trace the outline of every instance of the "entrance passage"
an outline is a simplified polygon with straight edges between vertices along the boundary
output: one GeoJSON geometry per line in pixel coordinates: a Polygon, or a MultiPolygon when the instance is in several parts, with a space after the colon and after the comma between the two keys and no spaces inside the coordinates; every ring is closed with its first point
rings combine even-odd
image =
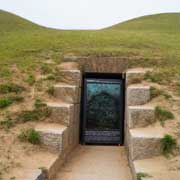
{"type": "Polygon", "coordinates": [[[128,165],[128,161],[127,159],[125,150],[123,146],[119,147],[120,146],[78,146],[74,152],[69,157],[67,161],[64,165],[61,170],[58,174],[56,179],[54,180],[132,180],[130,169],[128,165]]]}
{"type": "Polygon", "coordinates": [[[123,144],[123,112],[124,100],[124,83],[121,75],[114,75],[96,74],[98,75],[90,74],[86,74],[84,78],[83,106],[83,110],[82,127],[81,139],[82,143],[93,144],[123,144]]]}

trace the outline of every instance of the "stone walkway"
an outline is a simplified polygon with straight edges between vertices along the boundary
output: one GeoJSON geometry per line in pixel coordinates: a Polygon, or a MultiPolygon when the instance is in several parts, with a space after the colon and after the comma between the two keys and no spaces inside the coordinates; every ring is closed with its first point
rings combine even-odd
{"type": "Polygon", "coordinates": [[[128,162],[126,156],[124,147],[118,146],[79,146],[74,152],[69,159],[62,168],[58,175],[56,180],[132,180],[129,167],[128,166],[128,162]]]}

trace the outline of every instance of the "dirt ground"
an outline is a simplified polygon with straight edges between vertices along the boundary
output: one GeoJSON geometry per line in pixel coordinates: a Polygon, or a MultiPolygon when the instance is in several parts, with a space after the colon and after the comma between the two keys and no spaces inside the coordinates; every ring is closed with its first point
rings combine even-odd
{"type": "Polygon", "coordinates": [[[0,130],[0,170],[1,174],[0,179],[5,180],[15,179],[18,180],[24,180],[31,176],[33,172],[39,168],[45,167],[49,165],[49,163],[55,159],[56,158],[56,154],[50,152],[46,149],[45,148],[38,145],[33,145],[29,143],[20,142],[18,138],[18,135],[21,129],[25,129],[27,128],[34,127],[35,123],[25,123],[27,124],[18,125],[15,127],[11,129],[11,131],[0,130]]]}
{"type": "MultiPolygon", "coordinates": [[[[33,170],[42,167],[48,166],[48,163],[55,158],[56,155],[52,153],[40,146],[36,145],[32,145],[29,143],[20,142],[18,138],[18,134],[20,133],[22,129],[32,128],[39,122],[30,122],[22,124],[16,124],[15,127],[11,128],[7,130],[0,128],[0,180],[9,180],[14,177],[19,180],[24,180],[24,175],[31,174],[33,170]],[[45,160],[44,156],[48,157],[45,160]]],[[[41,83],[36,86],[29,87],[27,84],[22,84],[28,90],[20,94],[26,99],[21,103],[15,104],[5,109],[0,111],[0,120],[3,120],[3,117],[8,114],[12,114],[23,110],[32,109],[34,101],[36,97],[42,97],[45,101],[48,100],[55,101],[56,99],[48,95],[45,90],[48,86],[48,81],[43,82],[45,83],[41,83]]],[[[173,96],[170,99],[166,99],[162,96],[158,96],[160,97],[155,98],[149,102],[149,105],[157,105],[161,106],[170,111],[175,115],[175,119],[169,120],[166,121],[164,127],[163,127],[167,133],[172,135],[176,137],[179,147],[180,145],[180,101],[179,97],[173,96]]],[[[169,170],[173,170],[180,171],[180,152],[177,148],[173,156],[168,159],[169,170]]],[[[156,84],[151,83],[150,85],[157,86],[164,89],[169,93],[171,93],[170,89],[165,87],[160,86],[156,84]]],[[[161,126],[160,122],[155,122],[157,123],[150,125],[153,126],[161,126]]],[[[97,152],[101,152],[98,149],[97,147],[97,152]]],[[[17,83],[21,83],[17,79],[17,83]]],[[[39,76],[39,79],[43,78],[39,76]]],[[[122,150],[121,154],[125,150],[122,150]]],[[[104,153],[107,151],[105,149],[104,153]]],[[[91,151],[91,149],[88,150],[91,151]]],[[[73,166],[72,169],[73,172],[73,166]]]]}
{"type": "MultiPolygon", "coordinates": [[[[28,122],[24,123],[16,122],[13,127],[7,128],[0,126],[0,180],[24,180],[30,175],[32,175],[33,171],[39,168],[48,166],[51,161],[56,157],[56,154],[50,152],[45,148],[38,145],[33,145],[29,143],[21,142],[18,138],[18,136],[22,130],[25,130],[30,128],[34,128],[38,122],[28,122]]],[[[12,118],[13,123],[17,113],[27,110],[32,110],[34,107],[34,103],[37,97],[43,100],[49,98],[47,93],[45,92],[48,86],[46,85],[50,82],[38,82],[42,77],[38,76],[39,73],[36,74],[36,82],[34,86],[30,86],[25,82],[22,81],[23,78],[26,79],[21,73],[16,72],[16,74],[11,81],[25,88],[24,92],[17,94],[0,94],[0,98],[5,97],[11,95],[17,95],[22,97],[25,99],[21,102],[15,103],[6,108],[0,109],[0,122],[5,120],[8,117],[12,118]]],[[[7,82],[0,80],[0,85],[7,82]]]]}

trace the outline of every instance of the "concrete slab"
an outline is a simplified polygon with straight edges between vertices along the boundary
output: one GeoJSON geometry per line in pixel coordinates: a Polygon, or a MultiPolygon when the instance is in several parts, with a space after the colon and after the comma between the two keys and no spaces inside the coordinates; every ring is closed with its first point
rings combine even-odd
{"type": "Polygon", "coordinates": [[[75,151],[67,161],[57,176],[56,180],[111,180],[132,180],[132,179],[124,147],[116,146],[78,146],[78,147],[75,151]]]}

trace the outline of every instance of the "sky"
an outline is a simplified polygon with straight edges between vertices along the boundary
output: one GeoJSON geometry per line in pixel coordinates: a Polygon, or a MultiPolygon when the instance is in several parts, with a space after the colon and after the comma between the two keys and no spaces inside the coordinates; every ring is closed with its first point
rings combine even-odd
{"type": "Polygon", "coordinates": [[[113,25],[130,19],[146,15],[153,14],[169,12],[180,12],[180,0],[0,0],[0,9],[8,11],[16,14],[38,24],[48,27],[60,29],[99,29],[113,25]]]}

